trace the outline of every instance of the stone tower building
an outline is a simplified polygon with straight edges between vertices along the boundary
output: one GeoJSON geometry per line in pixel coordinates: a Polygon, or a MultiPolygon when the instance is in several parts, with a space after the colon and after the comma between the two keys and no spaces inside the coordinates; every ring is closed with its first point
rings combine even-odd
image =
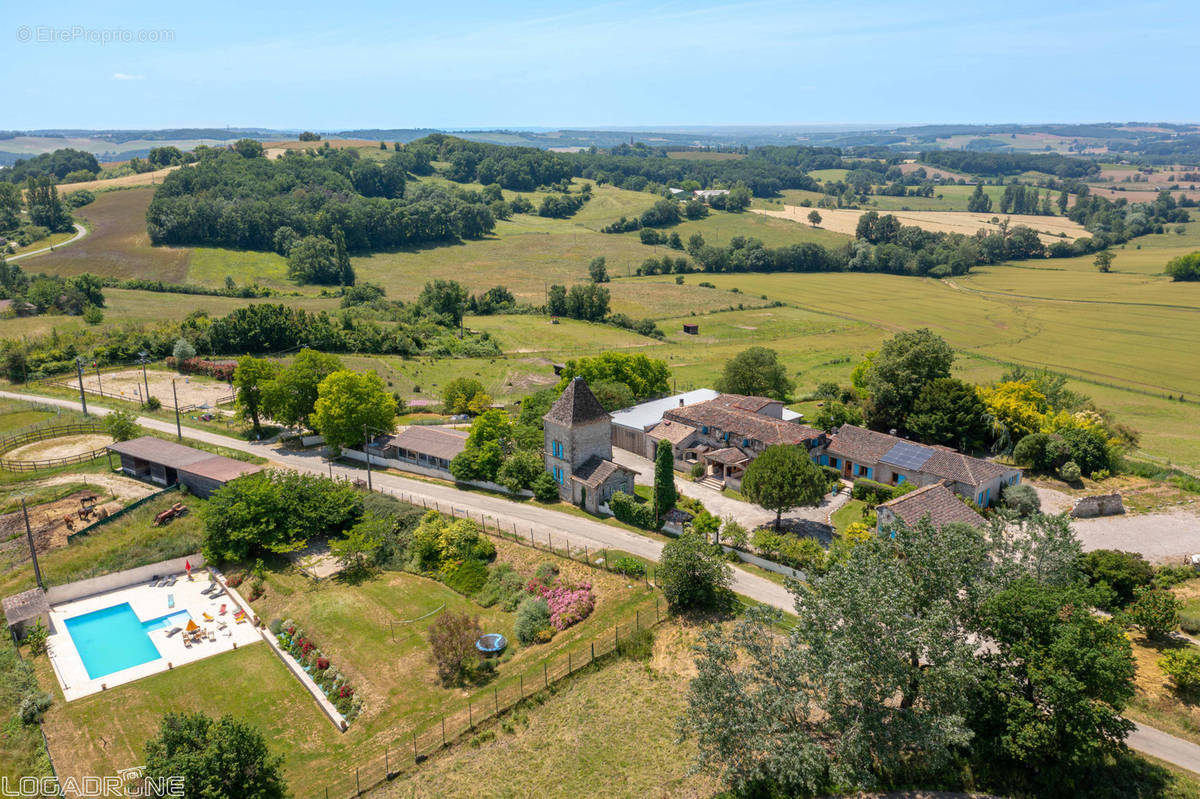
{"type": "Polygon", "coordinates": [[[545,434],[544,457],[546,468],[558,483],[560,498],[580,506],[596,514],[616,490],[634,494],[634,472],[612,461],[612,429],[611,418],[581,377],[575,377],[543,418],[545,434]]]}

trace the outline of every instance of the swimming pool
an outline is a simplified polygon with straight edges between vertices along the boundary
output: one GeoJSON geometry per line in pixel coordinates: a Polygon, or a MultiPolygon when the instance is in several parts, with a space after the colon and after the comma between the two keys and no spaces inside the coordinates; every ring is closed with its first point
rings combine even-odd
{"type": "Polygon", "coordinates": [[[183,626],[192,616],[184,609],[151,620],[141,621],[128,602],[64,620],[65,626],[90,678],[95,679],[158,659],[161,655],[147,633],[171,626],[183,626]]]}

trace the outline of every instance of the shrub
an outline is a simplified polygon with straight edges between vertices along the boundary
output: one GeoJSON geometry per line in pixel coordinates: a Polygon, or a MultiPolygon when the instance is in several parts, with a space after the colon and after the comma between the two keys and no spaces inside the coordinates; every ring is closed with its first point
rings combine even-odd
{"type": "Polygon", "coordinates": [[[649,505],[639,502],[637,498],[623,492],[618,491],[611,497],[609,504],[614,516],[621,521],[634,526],[649,530],[657,530],[659,526],[653,510],[649,505]]]}
{"type": "Polygon", "coordinates": [[[1105,596],[1099,603],[1102,608],[1108,610],[1118,610],[1132,602],[1138,589],[1150,585],[1154,575],[1153,568],[1140,553],[1103,549],[1098,549],[1085,554],[1080,561],[1081,569],[1088,579],[1089,585],[1100,589],[1105,596]]]}
{"type": "Polygon", "coordinates": [[[432,655],[439,679],[446,685],[452,684],[460,677],[464,668],[475,655],[475,644],[482,633],[477,617],[471,617],[464,613],[446,611],[435,620],[426,634],[432,651],[432,655]]]}
{"type": "Polygon", "coordinates": [[[857,478],[854,482],[851,496],[855,499],[863,500],[869,504],[876,505],[892,499],[894,495],[892,487],[866,478],[857,478]]]}
{"type": "Polygon", "coordinates": [[[40,722],[45,712],[52,705],[52,698],[50,694],[43,692],[39,692],[26,695],[22,700],[19,709],[19,716],[24,724],[32,725],[40,722]]]}
{"type": "Polygon", "coordinates": [[[633,577],[644,577],[647,572],[646,564],[636,558],[629,556],[622,556],[615,561],[611,567],[612,571],[625,575],[633,577]]]}
{"type": "Polygon", "coordinates": [[[1158,588],[1169,588],[1194,578],[1198,575],[1196,571],[1192,566],[1176,565],[1165,565],[1154,569],[1153,585],[1158,588]]]}
{"type": "Polygon", "coordinates": [[[1188,614],[1181,614],[1180,619],[1179,626],[1181,630],[1189,635],[1196,635],[1200,634],[1200,616],[1188,614]]]}
{"type": "Polygon", "coordinates": [[[1148,588],[1139,588],[1135,594],[1135,600],[1124,613],[1127,624],[1141,628],[1146,637],[1153,639],[1162,638],[1175,629],[1179,622],[1180,601],[1167,590],[1148,588]]]}
{"type": "Polygon", "coordinates": [[[679,537],[665,544],[655,579],[661,587],[669,605],[675,609],[711,606],[717,603],[728,589],[732,580],[732,570],[701,537],[691,532],[686,532],[679,537]]]}
{"type": "Polygon", "coordinates": [[[477,559],[472,558],[463,561],[443,572],[443,582],[449,587],[457,592],[466,596],[474,596],[482,589],[488,578],[488,569],[485,563],[477,559]]]}
{"type": "Polygon", "coordinates": [[[826,465],[820,467],[822,472],[824,473],[831,487],[838,484],[841,480],[842,476],[840,470],[831,466],[826,465]]]}
{"type": "Polygon", "coordinates": [[[1032,486],[1021,484],[1013,484],[1003,488],[1002,493],[1003,504],[1014,511],[1022,518],[1028,518],[1040,511],[1040,499],[1036,491],[1032,486]]]}
{"type": "Polygon", "coordinates": [[[539,502],[546,503],[551,503],[559,501],[559,486],[550,473],[543,471],[532,483],[531,488],[535,497],[539,502]]]}
{"type": "Polygon", "coordinates": [[[641,628],[619,639],[616,646],[616,650],[619,656],[633,660],[642,661],[648,661],[653,653],[654,635],[650,628],[641,628]]]}
{"type": "Polygon", "coordinates": [[[518,607],[515,623],[515,631],[518,641],[524,645],[529,645],[535,642],[539,633],[552,627],[550,620],[550,606],[544,598],[530,596],[523,600],[518,607]]]}
{"type": "Polygon", "coordinates": [[[551,626],[557,630],[565,630],[589,616],[594,607],[594,598],[589,582],[576,585],[558,584],[551,586],[533,584],[531,587],[539,597],[546,601],[549,609],[551,626]]]}
{"type": "Polygon", "coordinates": [[[38,655],[43,654],[46,650],[49,631],[39,618],[36,624],[32,629],[27,630],[23,639],[23,643],[28,646],[31,654],[38,655]]]}
{"type": "Polygon", "coordinates": [[[1200,688],[1200,650],[1189,648],[1169,652],[1158,661],[1158,666],[1165,674],[1171,678],[1178,690],[1189,693],[1194,692],[1200,688]]]}
{"type": "Polygon", "coordinates": [[[274,618],[270,623],[268,627],[272,634],[278,637],[283,628],[283,621],[278,618],[274,618]]]}
{"type": "Polygon", "coordinates": [[[538,566],[535,572],[535,578],[541,585],[548,586],[552,585],[560,572],[558,565],[550,561],[545,561],[538,566]]]}
{"type": "Polygon", "coordinates": [[[1073,461],[1066,461],[1058,470],[1059,477],[1067,483],[1075,483],[1079,481],[1082,475],[1080,467],[1073,461]]]}
{"type": "Polygon", "coordinates": [[[690,475],[693,479],[698,480],[704,477],[705,473],[705,468],[703,464],[699,463],[692,464],[690,471],[690,475]]]}
{"type": "Polygon", "coordinates": [[[148,410],[159,410],[162,406],[161,401],[157,397],[149,396],[146,402],[146,406],[148,410]]]}
{"type": "Polygon", "coordinates": [[[499,563],[490,569],[486,581],[480,590],[475,596],[475,601],[483,607],[491,607],[497,605],[506,612],[514,611],[525,593],[525,582],[510,563],[499,563]]]}

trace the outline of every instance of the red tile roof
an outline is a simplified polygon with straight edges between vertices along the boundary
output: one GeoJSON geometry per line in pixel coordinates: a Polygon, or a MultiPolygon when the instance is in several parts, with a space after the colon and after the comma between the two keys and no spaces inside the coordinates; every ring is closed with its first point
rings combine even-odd
{"type": "Polygon", "coordinates": [[[875,464],[899,442],[929,451],[929,458],[915,471],[968,485],[977,486],[1015,470],[987,460],[972,457],[944,447],[934,447],[915,443],[899,437],[851,425],[843,425],[831,438],[826,448],[827,454],[845,458],[857,464],[875,464]]]}
{"type": "Polygon", "coordinates": [[[755,411],[775,401],[766,398],[731,395],[722,395],[714,399],[665,411],[664,418],[698,428],[707,427],[730,433],[739,438],[756,439],[766,445],[787,444],[800,444],[820,438],[821,432],[810,427],[760,414],[755,411]]]}
{"type": "Polygon", "coordinates": [[[938,527],[951,522],[960,522],[976,526],[984,526],[987,520],[967,505],[943,483],[935,483],[880,504],[877,508],[887,508],[908,526],[913,526],[925,517],[929,517],[931,522],[938,527]]]}

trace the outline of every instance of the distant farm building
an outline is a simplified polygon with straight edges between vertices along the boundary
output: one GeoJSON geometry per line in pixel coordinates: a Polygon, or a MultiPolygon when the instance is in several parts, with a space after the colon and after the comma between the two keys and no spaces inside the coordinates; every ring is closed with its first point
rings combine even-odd
{"type": "Polygon", "coordinates": [[[682,327],[685,334],[693,335],[697,335],[699,331],[698,323],[683,323],[682,327]]]}

